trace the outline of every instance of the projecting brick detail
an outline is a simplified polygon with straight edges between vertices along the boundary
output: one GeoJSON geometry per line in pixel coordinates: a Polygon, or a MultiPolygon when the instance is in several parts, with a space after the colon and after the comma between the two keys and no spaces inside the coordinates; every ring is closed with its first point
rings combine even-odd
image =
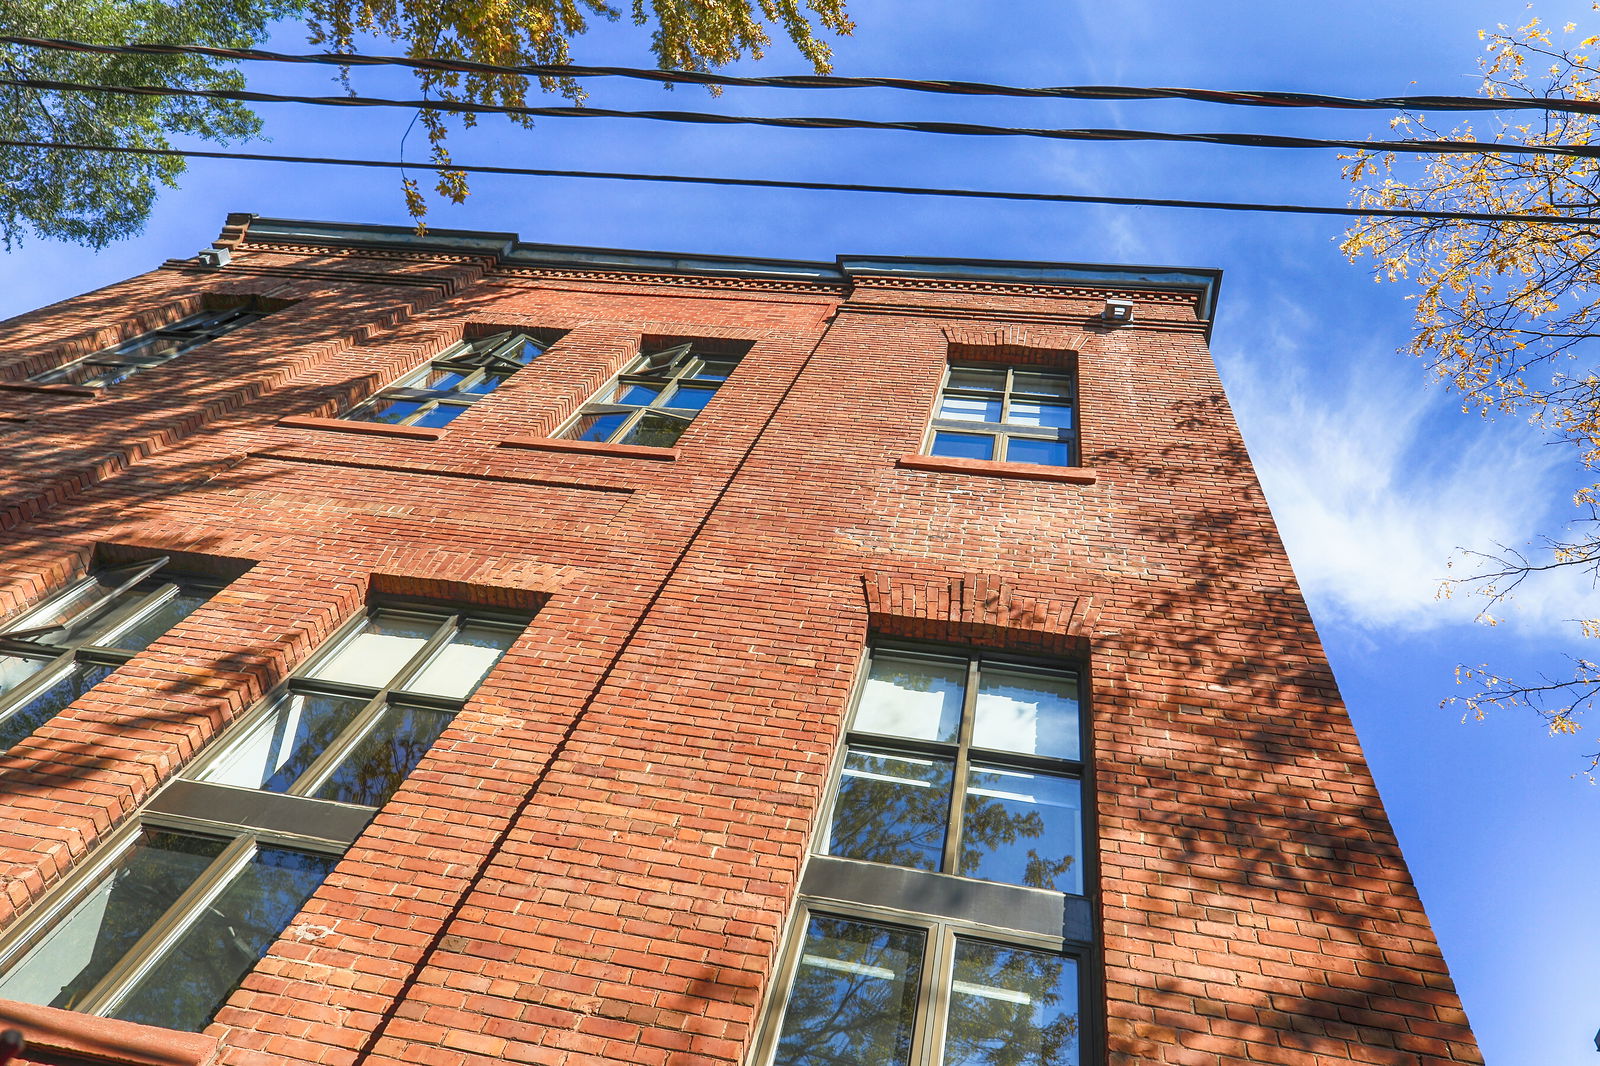
{"type": "Polygon", "coordinates": [[[11,618],[98,562],[160,554],[236,575],[227,587],[0,759],[0,937],[349,619],[386,598],[462,603],[532,615],[509,651],[205,1031],[220,1066],[768,1066],[750,1059],[865,648],[884,636],[1051,657],[1089,678],[1093,945],[1083,1066],[1475,1063],[1480,1061],[1206,350],[1196,292],[961,278],[751,279],[582,261],[542,268],[396,237],[392,247],[283,241],[230,215],[231,265],[207,272],[182,262],[0,325],[0,377],[205,299],[252,293],[296,303],[91,400],[9,391],[0,451],[0,616],[11,618]],[[950,358],[1076,365],[1084,467],[1061,481],[915,463],[950,358]],[[552,435],[639,351],[681,339],[744,359],[668,452],[547,446],[552,435]],[[434,436],[334,432],[327,422],[461,340],[514,327],[550,331],[550,349],[434,436]],[[1107,295],[1132,295],[1136,325],[1111,330],[1097,319],[1107,295]]]}
{"type": "Polygon", "coordinates": [[[1031,593],[1015,589],[1002,579],[989,575],[975,575],[931,580],[867,574],[862,577],[870,629],[878,636],[972,644],[980,647],[1082,654],[1092,636],[1097,619],[1091,596],[1063,598],[1046,592],[1031,593]]]}

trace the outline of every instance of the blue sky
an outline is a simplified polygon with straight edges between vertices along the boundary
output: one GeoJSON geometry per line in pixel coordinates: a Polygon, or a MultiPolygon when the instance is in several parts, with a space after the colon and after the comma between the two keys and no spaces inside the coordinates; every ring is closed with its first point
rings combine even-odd
{"type": "MultiPolygon", "coordinates": [[[[1476,603],[1434,596],[1455,549],[1519,543],[1562,522],[1578,473],[1526,426],[1468,417],[1398,349],[1411,331],[1404,288],[1378,284],[1337,252],[1338,219],[1152,209],[908,200],[869,195],[708,189],[543,179],[477,178],[466,206],[434,208],[434,226],[509,231],[540,242],[821,259],[856,253],[1208,266],[1226,270],[1213,349],[1394,824],[1491,1066],[1563,1066],[1594,1061],[1593,1035],[1600,1024],[1600,973],[1587,937],[1600,870],[1600,793],[1579,774],[1600,738],[1547,738],[1533,720],[1512,715],[1468,725],[1449,707],[1455,664],[1489,662],[1515,677],[1562,670],[1560,652],[1579,650],[1569,624],[1594,591],[1555,583],[1530,590],[1494,630],[1473,624],[1476,603]]],[[[926,0],[851,0],[857,35],[836,43],[837,72],[1052,84],[1174,85],[1316,91],[1362,96],[1472,92],[1478,28],[1526,20],[1520,3],[1461,0],[1319,5],[1025,0],[1003,5],[926,0]]],[[[492,119],[451,143],[461,162],[1178,197],[1343,203],[1347,195],[1333,153],[1173,145],[1111,145],[869,132],[812,132],[548,119],[529,132],[492,119]]],[[[228,211],[367,222],[404,222],[395,176],[381,172],[198,162],[181,190],[164,197],[145,235],[100,252],[32,240],[0,259],[0,316],[20,312],[132,274],[208,245],[228,211]]],[[[944,98],[886,92],[727,94],[598,81],[589,83],[596,106],[937,119],[1023,125],[1288,132],[1316,136],[1383,135],[1385,115],[1281,113],[1172,102],[1107,104],[944,98]]],[[[264,105],[273,152],[397,157],[408,115],[264,105]]],[[[574,49],[577,62],[649,65],[643,34],[629,27],[602,27],[574,49]]],[[[318,70],[254,68],[251,87],[278,92],[333,92],[318,70]]],[[[1600,32],[1587,3],[1542,3],[1536,14],[1600,32]]],[[[357,74],[363,92],[412,95],[405,79],[357,74]]],[[[755,73],[802,73],[792,52],[776,47],[755,73]]],[[[273,45],[302,51],[302,34],[286,26],[273,45]]],[[[423,158],[422,136],[412,131],[407,155],[423,158]]]]}

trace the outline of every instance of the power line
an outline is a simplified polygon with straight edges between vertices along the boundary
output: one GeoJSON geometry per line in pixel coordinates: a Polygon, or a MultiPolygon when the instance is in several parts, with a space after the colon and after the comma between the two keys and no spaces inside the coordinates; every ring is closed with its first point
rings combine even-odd
{"type": "Polygon", "coordinates": [[[1443,95],[1361,98],[1264,90],[1223,90],[1165,87],[1091,86],[1026,87],[954,80],[808,75],[749,78],[708,72],[562,64],[501,65],[463,60],[380,56],[352,53],[290,53],[193,45],[143,44],[108,45],[53,38],[0,36],[0,44],[95,54],[128,55],[202,55],[233,60],[340,66],[395,66],[418,70],[546,78],[620,77],[661,83],[756,88],[815,89],[879,88],[950,95],[1107,100],[1178,99],[1238,106],[1361,110],[1450,111],[1538,110],[1583,114],[1600,114],[1600,102],[1526,96],[1495,98],[1443,95]]]}
{"type": "Polygon", "coordinates": [[[1239,147],[1288,149],[1331,148],[1428,154],[1460,154],[1471,153],[1600,158],[1600,145],[1532,145],[1423,139],[1359,140],[1291,137],[1265,134],[1187,133],[1116,129],[1058,129],[996,126],[981,124],[920,121],[893,122],[821,116],[747,116],[685,111],[634,111],[581,107],[534,107],[437,100],[398,100],[355,95],[307,96],[272,94],[243,90],[185,89],[163,86],[127,86],[38,79],[0,78],[0,85],[56,91],[195,98],[340,107],[385,107],[461,113],[584,119],[622,118],[676,123],[746,125],[817,130],[840,129],[899,131],[948,135],[1024,137],[1074,141],[1146,141],[1214,144],[1239,147]]]}
{"type": "MultiPolygon", "coordinates": [[[[790,180],[532,168],[452,163],[448,169],[469,173],[808,190],[981,199],[1323,215],[1351,217],[1400,217],[1472,222],[1509,222],[1542,225],[1600,225],[1600,216],[1555,215],[1508,212],[1474,212],[1392,208],[1372,208],[1129,197],[803,181],[790,180]]],[[[121,153],[126,154],[391,169],[417,168],[420,164],[397,161],[107,145],[0,139],[0,147],[121,153]]]]}

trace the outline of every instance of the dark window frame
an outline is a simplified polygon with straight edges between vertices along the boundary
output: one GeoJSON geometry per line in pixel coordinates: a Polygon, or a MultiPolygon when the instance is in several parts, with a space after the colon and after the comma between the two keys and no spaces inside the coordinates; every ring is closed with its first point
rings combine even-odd
{"type": "Polygon", "coordinates": [[[503,331],[495,334],[459,342],[417,369],[411,371],[355,406],[341,417],[345,420],[391,425],[416,425],[436,411],[446,409],[454,412],[444,422],[428,423],[433,428],[439,428],[470,410],[472,405],[491,395],[509,378],[532,363],[554,343],[520,331],[503,331]],[[430,389],[407,383],[424,380],[436,370],[462,374],[462,380],[450,389],[430,389]],[[389,402],[416,403],[419,408],[399,419],[380,418],[376,412],[380,405],[389,402]],[[502,379],[493,387],[480,393],[467,390],[496,376],[502,379]],[[537,351],[525,361],[510,357],[509,352],[534,347],[537,351]]]}
{"type": "Polygon", "coordinates": [[[989,460],[999,462],[1028,462],[1032,465],[1068,467],[1081,465],[1079,391],[1075,366],[1045,366],[952,360],[946,364],[923,449],[923,453],[933,457],[936,438],[940,432],[988,438],[993,442],[989,460]],[[1071,427],[1029,426],[1008,421],[1014,402],[1020,398],[1067,407],[1071,410],[1071,427]],[[1010,440],[1017,439],[1065,443],[1068,450],[1068,463],[1041,463],[1010,458],[1010,440]],[[992,422],[941,417],[940,413],[947,398],[1001,403],[1000,421],[992,422]],[[1001,389],[987,389],[951,384],[952,377],[964,371],[1004,372],[1006,381],[1001,389]],[[1019,373],[1057,379],[1066,386],[1066,396],[1019,390],[1015,382],[1019,373]]]}
{"type": "Polygon", "coordinates": [[[676,435],[681,435],[715,397],[697,407],[675,407],[669,402],[686,385],[717,393],[740,365],[743,354],[697,353],[693,342],[685,342],[654,352],[639,355],[594,393],[594,397],[614,396],[622,390],[636,386],[659,390],[648,403],[626,403],[592,398],[552,436],[557,438],[616,444],[632,443],[628,439],[647,417],[660,417],[679,424],[676,435]],[[587,430],[580,430],[586,419],[598,419],[609,415],[623,415],[623,419],[608,431],[598,436],[589,436],[587,430]],[[724,368],[726,373],[701,377],[708,367],[724,368]]]}
{"type": "Polygon", "coordinates": [[[962,940],[1048,953],[1072,960],[1077,968],[1078,1063],[1087,1066],[1104,1061],[1103,966],[1095,897],[1098,883],[1089,672],[1087,657],[1060,658],[1009,654],[952,642],[873,640],[862,654],[796,900],[761,1016],[753,1065],[773,1066],[810,919],[818,915],[900,929],[925,930],[923,969],[912,1025],[915,1036],[910,1066],[930,1066],[941,1061],[956,942],[962,940]],[[1075,679],[1078,704],[1078,758],[1070,759],[977,749],[983,762],[1041,770],[1077,779],[1081,790],[1080,839],[1081,893],[988,881],[943,871],[958,847],[965,778],[953,777],[944,853],[939,872],[827,855],[820,850],[829,832],[851,743],[864,741],[874,749],[943,755],[959,743],[968,769],[979,675],[985,665],[1075,679]],[[924,741],[859,731],[853,728],[876,653],[967,662],[958,741],[924,741]]]}
{"type": "Polygon", "coordinates": [[[207,308],[97,351],[28,377],[31,384],[56,384],[105,389],[113,387],[144,370],[174,361],[201,345],[272,313],[254,298],[241,304],[225,308],[207,308]],[[175,346],[156,355],[140,355],[142,349],[158,346],[161,341],[172,341],[175,346]],[[82,375],[79,368],[101,368],[85,380],[74,380],[82,375]]]}
{"type": "MultiPolygon", "coordinates": [[[[262,848],[281,849],[339,860],[382,808],[308,796],[368,734],[386,707],[414,705],[455,715],[477,692],[488,672],[459,697],[405,691],[398,684],[423,676],[425,665],[467,625],[505,630],[513,643],[530,622],[532,614],[387,597],[371,603],[335,631],[283,682],[268,693],[182,774],[167,783],[129,822],[106,839],[86,863],[43,897],[0,942],[0,977],[9,977],[18,963],[101,885],[140,842],[146,829],[226,842],[201,873],[69,1009],[111,1017],[150,969],[162,962],[181,937],[262,848]],[[272,715],[281,697],[299,692],[368,699],[367,704],[339,729],[325,749],[300,772],[288,793],[197,780],[243,745],[257,726],[272,715]],[[391,673],[387,685],[377,686],[310,677],[362,634],[368,620],[380,615],[433,621],[435,631],[391,673]]],[[[151,572],[161,561],[137,565],[151,572]]]]}
{"type": "Polygon", "coordinates": [[[117,669],[142,653],[144,647],[129,649],[94,642],[100,638],[115,637],[177,596],[202,592],[207,600],[227,586],[229,580],[171,571],[169,557],[163,556],[134,563],[99,567],[39,602],[0,632],[0,657],[33,661],[44,665],[0,697],[0,727],[68,674],[78,663],[117,669]],[[108,590],[94,597],[65,623],[31,624],[66,607],[108,576],[115,581],[108,590]],[[138,596],[104,617],[96,617],[96,611],[127,592],[138,596]]]}

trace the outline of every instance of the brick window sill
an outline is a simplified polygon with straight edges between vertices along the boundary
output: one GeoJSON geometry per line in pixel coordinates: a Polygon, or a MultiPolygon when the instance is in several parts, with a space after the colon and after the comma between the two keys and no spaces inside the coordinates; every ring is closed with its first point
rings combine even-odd
{"type": "Polygon", "coordinates": [[[1095,469],[1083,467],[1058,467],[1033,464],[912,454],[899,457],[896,461],[897,468],[949,473],[968,474],[1011,479],[1043,481],[1076,484],[1095,484],[1099,478],[1095,469]]]}
{"type": "Polygon", "coordinates": [[[679,449],[558,439],[532,436],[516,436],[499,441],[499,447],[581,454],[601,455],[659,461],[675,461],[680,455],[679,449]]]}
{"type": "Polygon", "coordinates": [[[389,424],[303,416],[288,416],[278,420],[277,425],[292,428],[318,429],[336,432],[353,433],[401,439],[436,441],[444,436],[445,430],[438,428],[387,425],[389,424]]]}
{"type": "Polygon", "coordinates": [[[11,382],[9,383],[0,383],[0,390],[81,398],[98,399],[104,394],[104,390],[92,387],[39,383],[11,382]]]}
{"type": "Polygon", "coordinates": [[[23,1055],[25,1062],[35,1055],[70,1062],[124,1066],[203,1066],[214,1058],[217,1048],[217,1039],[193,1033],[174,1031],[52,1008],[0,1000],[0,1028],[19,1028],[28,1043],[23,1055]]]}

